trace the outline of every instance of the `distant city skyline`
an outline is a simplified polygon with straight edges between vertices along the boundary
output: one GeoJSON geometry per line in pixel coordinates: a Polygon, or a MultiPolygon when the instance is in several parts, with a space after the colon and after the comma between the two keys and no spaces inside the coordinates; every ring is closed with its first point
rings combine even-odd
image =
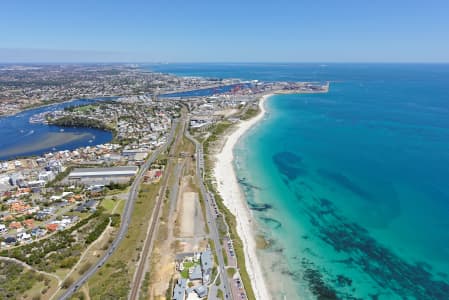
{"type": "Polygon", "coordinates": [[[18,0],[1,3],[0,9],[0,63],[79,62],[332,62],[449,62],[449,26],[449,2],[444,0],[424,1],[413,0],[379,1],[299,1],[230,1],[215,3],[211,1],[109,1],[57,1],[53,0],[33,1],[18,0]]]}

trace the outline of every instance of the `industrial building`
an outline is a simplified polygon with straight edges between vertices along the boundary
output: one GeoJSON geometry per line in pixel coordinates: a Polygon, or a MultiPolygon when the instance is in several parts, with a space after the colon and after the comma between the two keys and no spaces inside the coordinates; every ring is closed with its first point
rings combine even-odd
{"type": "Polygon", "coordinates": [[[68,179],[69,182],[80,182],[86,184],[107,184],[111,182],[121,183],[129,181],[132,177],[136,175],[138,171],[138,167],[134,166],[120,166],[122,167],[102,168],[76,168],[69,174],[68,179]]]}

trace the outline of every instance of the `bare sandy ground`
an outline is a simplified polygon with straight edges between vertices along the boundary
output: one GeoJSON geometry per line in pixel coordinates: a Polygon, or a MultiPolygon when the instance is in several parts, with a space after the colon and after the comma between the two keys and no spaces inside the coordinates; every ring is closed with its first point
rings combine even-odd
{"type": "Polygon", "coordinates": [[[181,207],[181,216],[180,237],[193,237],[195,234],[195,221],[196,203],[197,193],[191,192],[184,192],[182,196],[181,207]]]}
{"type": "Polygon", "coordinates": [[[236,217],[237,225],[237,231],[243,242],[246,264],[256,298],[263,300],[272,298],[267,287],[260,263],[256,255],[256,245],[255,236],[251,220],[252,216],[247,206],[245,199],[238,183],[233,164],[234,155],[233,154],[233,148],[243,134],[263,118],[265,113],[264,104],[266,100],[270,95],[264,95],[259,102],[260,112],[255,118],[239,123],[237,129],[224,138],[226,139],[222,152],[215,155],[214,177],[217,181],[218,191],[224,200],[224,203],[236,217]]]}
{"type": "Polygon", "coordinates": [[[227,110],[223,110],[215,112],[214,115],[222,115],[226,118],[230,116],[239,112],[239,110],[237,109],[225,109],[227,110]]]}

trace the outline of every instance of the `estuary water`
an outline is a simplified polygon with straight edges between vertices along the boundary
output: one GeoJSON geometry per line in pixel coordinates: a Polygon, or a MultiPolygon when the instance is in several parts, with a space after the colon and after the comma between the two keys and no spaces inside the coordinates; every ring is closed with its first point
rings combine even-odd
{"type": "Polygon", "coordinates": [[[189,75],[267,80],[288,80],[331,81],[330,92],[326,94],[284,95],[273,96],[267,102],[267,116],[241,139],[235,150],[236,158],[235,167],[249,206],[258,225],[258,232],[268,241],[259,253],[274,299],[449,299],[449,64],[419,64],[182,64],[152,66],[154,70],[182,75],[189,75]]]}
{"type": "Polygon", "coordinates": [[[109,100],[113,98],[100,98],[96,99],[81,99],[27,110],[12,116],[0,117],[0,160],[9,160],[18,157],[40,155],[57,150],[72,150],[81,147],[106,143],[112,139],[112,133],[107,131],[90,128],[72,128],[41,124],[33,124],[29,122],[31,116],[44,112],[54,110],[61,110],[66,107],[84,105],[104,100],[109,100]]]}

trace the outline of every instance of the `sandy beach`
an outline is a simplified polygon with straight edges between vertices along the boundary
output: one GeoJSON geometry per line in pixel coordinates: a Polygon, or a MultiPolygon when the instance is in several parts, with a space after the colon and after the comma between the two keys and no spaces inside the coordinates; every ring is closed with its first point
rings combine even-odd
{"type": "Polygon", "coordinates": [[[214,175],[217,182],[218,191],[223,199],[226,206],[236,217],[237,225],[237,231],[244,244],[244,250],[247,270],[250,277],[256,298],[263,300],[272,298],[267,287],[260,263],[256,255],[256,244],[254,230],[251,221],[252,217],[243,194],[238,183],[233,164],[234,155],[233,154],[233,148],[241,136],[254,125],[262,119],[265,113],[264,104],[267,98],[273,95],[269,94],[262,97],[259,103],[260,113],[249,120],[241,122],[237,125],[237,129],[225,137],[225,143],[221,153],[216,154],[215,158],[214,175]]]}

